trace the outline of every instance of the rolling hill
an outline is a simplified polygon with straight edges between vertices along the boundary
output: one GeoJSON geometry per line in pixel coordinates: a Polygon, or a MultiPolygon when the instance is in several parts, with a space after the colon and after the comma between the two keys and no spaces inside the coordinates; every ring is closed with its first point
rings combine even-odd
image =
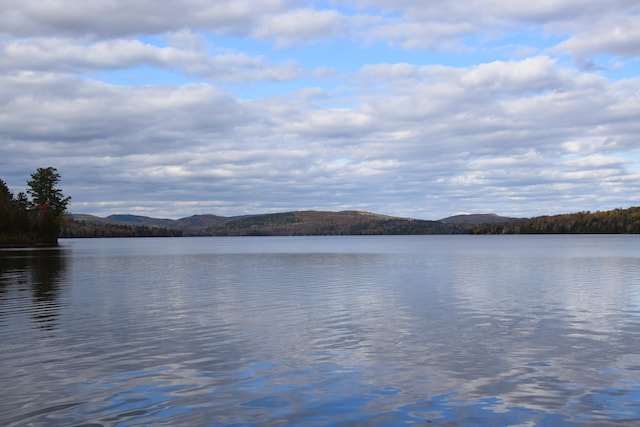
{"type": "Polygon", "coordinates": [[[518,220],[521,218],[516,218],[500,216],[491,212],[490,214],[471,214],[457,215],[438,220],[446,224],[464,224],[473,225],[494,224],[505,223],[518,220]]]}
{"type": "Polygon", "coordinates": [[[132,215],[112,215],[105,218],[82,214],[72,214],[63,231],[63,236],[74,237],[156,236],[160,235],[173,236],[233,236],[256,235],[336,235],[359,234],[432,234],[441,232],[442,222],[393,217],[368,212],[356,211],[328,212],[323,211],[297,211],[292,212],[225,217],[212,215],[195,215],[174,220],[132,215]]]}
{"type": "Polygon", "coordinates": [[[527,218],[513,218],[490,214],[458,215],[435,221],[396,217],[361,211],[300,211],[227,217],[205,214],[176,219],[163,219],[134,215],[112,215],[105,218],[82,214],[70,214],[63,227],[61,237],[129,237],[152,236],[268,236],[329,235],[367,235],[394,234],[399,235],[422,234],[553,234],[624,233],[633,234],[640,233],[640,207],[632,207],[625,209],[616,209],[608,211],[584,212],[527,218]]]}

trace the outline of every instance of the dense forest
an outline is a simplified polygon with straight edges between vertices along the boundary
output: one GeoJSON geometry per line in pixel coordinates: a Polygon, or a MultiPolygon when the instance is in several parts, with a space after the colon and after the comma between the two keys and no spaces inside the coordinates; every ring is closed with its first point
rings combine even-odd
{"type": "Polygon", "coordinates": [[[166,227],[143,225],[135,225],[104,223],[98,224],[75,220],[71,217],[67,217],[67,219],[63,222],[60,236],[65,238],[108,237],[179,237],[196,234],[185,233],[183,230],[175,229],[170,229],[166,227]]]}
{"type": "Polygon", "coordinates": [[[607,211],[589,212],[582,212],[549,216],[542,216],[512,221],[507,223],[470,226],[469,232],[473,234],[636,234],[640,233],[640,207],[631,207],[626,209],[616,209],[607,211]]]}
{"type": "Polygon", "coordinates": [[[6,183],[0,179],[0,246],[33,245],[55,245],[61,230],[61,225],[70,197],[64,196],[61,190],[56,187],[61,177],[54,167],[40,168],[31,175],[26,192],[21,192],[15,195],[10,191],[6,183]]]}

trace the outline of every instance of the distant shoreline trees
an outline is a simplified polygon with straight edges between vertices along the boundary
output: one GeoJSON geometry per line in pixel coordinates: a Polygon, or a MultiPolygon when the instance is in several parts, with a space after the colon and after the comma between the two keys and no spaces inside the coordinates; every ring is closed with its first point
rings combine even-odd
{"type": "Polygon", "coordinates": [[[584,212],[527,218],[500,224],[491,224],[474,226],[470,231],[471,234],[640,234],[640,207],[631,207],[624,209],[620,208],[606,211],[584,212]]]}
{"type": "Polygon", "coordinates": [[[0,246],[52,245],[56,245],[65,212],[71,198],[64,195],[57,186],[60,180],[60,176],[55,167],[39,168],[31,175],[31,180],[27,181],[28,188],[26,193],[21,192],[14,196],[4,181],[0,178],[0,246]]]}
{"type": "MultiPolygon", "coordinates": [[[[586,212],[516,219],[505,218],[505,221],[484,223],[472,222],[446,222],[387,217],[364,212],[350,211],[337,212],[303,211],[230,217],[218,217],[212,222],[193,221],[193,217],[176,220],[163,220],[163,226],[156,226],[158,219],[137,216],[135,223],[126,223],[126,218],[100,218],[96,217],[78,220],[70,216],[64,224],[61,237],[154,237],[193,236],[298,236],[321,235],[406,235],[489,234],[640,234],[640,207],[631,207],[626,209],[616,209],[608,211],[586,212]]],[[[479,221],[472,217],[471,221],[479,221]]]]}

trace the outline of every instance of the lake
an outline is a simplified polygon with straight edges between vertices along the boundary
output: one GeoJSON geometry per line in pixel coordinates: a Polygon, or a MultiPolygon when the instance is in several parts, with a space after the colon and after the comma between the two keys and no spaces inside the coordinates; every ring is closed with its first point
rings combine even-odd
{"type": "Polygon", "coordinates": [[[0,424],[4,426],[142,426],[295,425],[574,426],[640,425],[640,236],[585,235],[557,236],[375,236],[93,239],[62,239],[58,248],[43,250],[0,250],[0,424]]]}

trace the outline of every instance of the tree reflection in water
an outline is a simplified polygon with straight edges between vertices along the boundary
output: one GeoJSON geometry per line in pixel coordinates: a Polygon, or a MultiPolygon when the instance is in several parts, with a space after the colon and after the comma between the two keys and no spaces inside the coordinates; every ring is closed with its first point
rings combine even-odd
{"type": "Polygon", "coordinates": [[[64,249],[58,248],[38,249],[4,250],[0,251],[0,306],[7,308],[0,311],[0,320],[4,313],[10,312],[15,314],[19,312],[28,313],[35,325],[42,329],[49,330],[55,329],[60,307],[60,294],[64,284],[67,267],[67,258],[64,249]]]}

